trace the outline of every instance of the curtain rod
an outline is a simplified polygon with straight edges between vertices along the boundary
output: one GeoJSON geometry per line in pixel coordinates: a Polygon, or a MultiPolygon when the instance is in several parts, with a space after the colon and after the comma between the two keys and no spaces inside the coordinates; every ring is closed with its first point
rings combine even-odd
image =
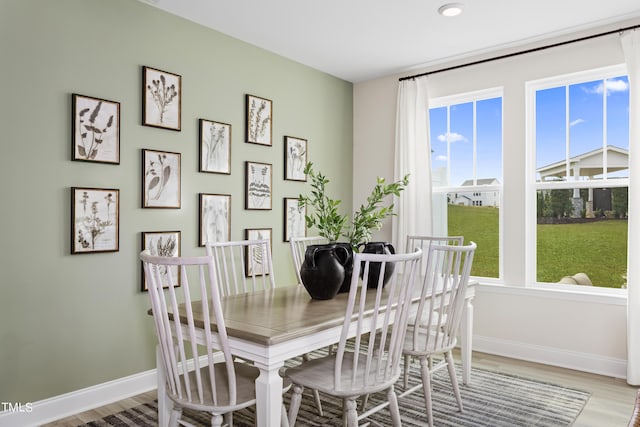
{"type": "Polygon", "coordinates": [[[640,24],[627,27],[582,37],[575,39],[529,49],[480,60],[436,70],[399,78],[399,81],[409,80],[433,74],[484,63],[507,58],[539,51],[560,46],[608,35],[634,29],[640,28],[640,24]]]}

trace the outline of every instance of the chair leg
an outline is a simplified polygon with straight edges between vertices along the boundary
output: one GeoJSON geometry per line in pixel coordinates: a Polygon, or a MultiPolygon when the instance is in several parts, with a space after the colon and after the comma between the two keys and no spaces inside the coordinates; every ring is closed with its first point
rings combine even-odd
{"type": "Polygon", "coordinates": [[[452,355],[452,351],[448,351],[445,356],[447,363],[447,365],[452,386],[458,405],[460,412],[463,412],[463,405],[459,388],[457,378],[454,361],[452,355]]]}
{"type": "Polygon", "coordinates": [[[222,415],[218,414],[214,414],[211,418],[211,426],[214,427],[221,427],[223,424],[224,418],[222,415]]]}
{"type": "Polygon", "coordinates": [[[313,390],[313,394],[316,407],[318,414],[318,415],[322,417],[323,415],[322,402],[321,404],[320,396],[318,390],[314,389],[313,390]]]}
{"type": "MultiPolygon", "coordinates": [[[[283,403],[281,413],[281,427],[290,427],[288,416],[285,405],[283,403]]],[[[229,424],[229,427],[232,427],[232,424],[229,424]]]]}
{"type": "Polygon", "coordinates": [[[304,387],[296,384],[294,384],[292,388],[293,390],[291,398],[288,417],[289,425],[293,427],[295,424],[299,410],[301,404],[302,394],[304,387]]]}
{"type": "Polygon", "coordinates": [[[224,415],[224,423],[228,426],[233,426],[233,412],[229,412],[225,414],[224,415]]]}
{"type": "Polygon", "coordinates": [[[401,419],[398,402],[396,393],[392,385],[387,392],[387,398],[390,405],[389,405],[392,422],[393,427],[401,427],[401,419]]]}
{"type": "Polygon", "coordinates": [[[404,382],[403,382],[405,390],[408,388],[409,374],[411,360],[411,356],[407,354],[404,358],[404,379],[403,377],[404,382]]]}
{"type": "Polygon", "coordinates": [[[358,427],[358,417],[356,408],[357,404],[354,396],[351,398],[345,399],[346,406],[346,410],[347,426],[350,427],[358,427]]]}
{"type": "Polygon", "coordinates": [[[177,427],[178,425],[178,421],[181,417],[182,413],[182,409],[178,408],[174,408],[171,414],[169,421],[169,427],[177,427]]]}
{"type": "Polygon", "coordinates": [[[420,360],[422,381],[426,408],[428,423],[429,427],[433,427],[432,401],[431,396],[431,390],[429,362],[426,357],[421,357],[420,360]]]}
{"type": "MultiPolygon", "coordinates": [[[[323,412],[322,405],[319,393],[318,391],[314,389],[313,392],[314,399],[317,411],[319,416],[323,417],[323,412]]],[[[307,353],[302,356],[303,361],[307,361],[311,359],[308,353],[307,353]]]]}

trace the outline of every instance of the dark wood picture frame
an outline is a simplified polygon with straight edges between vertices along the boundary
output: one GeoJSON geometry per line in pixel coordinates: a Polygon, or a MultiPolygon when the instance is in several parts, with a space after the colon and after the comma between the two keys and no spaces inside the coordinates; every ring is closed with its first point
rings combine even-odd
{"type": "Polygon", "coordinates": [[[73,93],[72,98],[72,160],[120,165],[120,102],[73,93]]]}
{"type": "Polygon", "coordinates": [[[307,158],[308,142],[306,139],[290,136],[284,136],[284,166],[285,171],[284,176],[284,180],[299,181],[307,182],[307,175],[304,173],[305,167],[308,161],[307,158]]]}
{"type": "Polygon", "coordinates": [[[300,199],[296,198],[283,198],[283,242],[289,242],[292,237],[306,237],[307,232],[305,216],[306,214],[306,206],[300,206],[300,199]]]}
{"type": "Polygon", "coordinates": [[[245,132],[246,138],[246,142],[256,144],[270,146],[272,145],[272,132],[273,126],[272,101],[268,99],[248,94],[245,97],[246,104],[245,111],[245,119],[246,127],[245,132]]]}
{"type": "Polygon", "coordinates": [[[230,124],[204,119],[199,119],[199,171],[202,172],[222,174],[231,174],[231,149],[232,127],[230,124]]]}
{"type": "Polygon", "coordinates": [[[147,149],[142,149],[142,208],[158,208],[179,209],[181,206],[181,153],[147,149]]]}
{"type": "MultiPolygon", "coordinates": [[[[245,240],[261,240],[265,239],[269,240],[269,249],[272,253],[273,238],[272,240],[272,228],[246,228],[245,231],[245,240]]],[[[246,259],[245,273],[246,277],[251,277],[254,273],[251,269],[252,264],[249,260],[254,256],[250,253],[251,247],[247,247],[245,250],[245,261],[246,259]]],[[[255,272],[255,274],[263,274],[264,270],[263,268],[262,270],[255,272]]]]}
{"type": "Polygon", "coordinates": [[[209,237],[214,234],[214,242],[225,242],[230,240],[231,230],[231,194],[219,194],[199,193],[199,246],[204,247],[207,241],[211,241],[209,237]]]}
{"type": "Polygon", "coordinates": [[[272,195],[273,169],[272,164],[258,162],[246,161],[245,164],[245,209],[250,210],[272,210],[272,195]]]}
{"type": "MultiPolygon", "coordinates": [[[[141,232],[141,251],[148,249],[152,255],[158,256],[179,257],[181,253],[181,231],[149,231],[147,232],[141,232]]],[[[141,292],[148,292],[148,287],[143,267],[142,269],[141,286],[141,292]]],[[[181,286],[181,278],[178,270],[178,266],[171,266],[172,272],[172,276],[177,279],[178,286],[181,286]]],[[[163,283],[164,288],[168,288],[168,283],[163,283]]],[[[162,276],[166,275],[165,271],[162,276]]]]}
{"type": "Polygon", "coordinates": [[[143,65],[142,70],[142,125],[172,130],[177,131],[181,131],[182,77],[179,75],[143,65]]]}
{"type": "Polygon", "coordinates": [[[119,210],[120,204],[119,189],[76,187],[71,187],[71,254],[76,254],[106,252],[119,252],[119,210]]]}

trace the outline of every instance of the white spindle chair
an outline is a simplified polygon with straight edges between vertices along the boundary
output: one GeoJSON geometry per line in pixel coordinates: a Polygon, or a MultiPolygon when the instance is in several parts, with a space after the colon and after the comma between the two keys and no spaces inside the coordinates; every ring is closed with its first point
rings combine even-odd
{"type": "Polygon", "coordinates": [[[323,244],[328,243],[328,239],[320,236],[311,236],[307,237],[291,237],[289,242],[295,271],[297,280],[299,284],[302,284],[302,280],[300,274],[300,269],[304,261],[305,257],[306,248],[311,245],[323,244]]]}
{"type": "Polygon", "coordinates": [[[260,240],[248,240],[221,242],[205,242],[207,256],[212,256],[216,269],[216,277],[222,296],[227,296],[275,288],[270,242],[267,238],[260,240]]]}
{"type": "MultiPolygon", "coordinates": [[[[300,271],[303,262],[304,262],[306,249],[309,245],[326,244],[329,240],[321,236],[309,236],[307,237],[291,237],[289,242],[291,251],[294,268],[298,284],[302,286],[302,281],[300,271]]],[[[324,416],[320,396],[318,391],[314,389],[313,392],[314,399],[317,411],[320,416],[324,416]]],[[[302,356],[305,361],[309,359],[308,353],[302,356]]],[[[328,352],[332,351],[333,346],[328,346],[328,352]]]]}
{"type": "Polygon", "coordinates": [[[467,246],[449,245],[431,245],[426,256],[428,261],[427,270],[422,283],[422,289],[416,317],[408,325],[403,354],[420,359],[422,383],[405,390],[400,396],[405,396],[422,388],[424,393],[429,426],[433,426],[431,394],[431,374],[447,366],[455,397],[460,411],[464,411],[458,385],[452,351],[457,342],[457,335],[463,314],[465,298],[475,251],[477,245],[472,242],[467,246]],[[433,365],[430,359],[435,355],[442,355],[444,359],[433,365]]]}
{"type": "MultiPolygon", "coordinates": [[[[423,252],[423,257],[420,262],[420,267],[419,271],[420,275],[425,275],[428,264],[429,248],[433,245],[448,245],[461,246],[464,242],[464,236],[431,236],[409,235],[407,237],[406,252],[412,251],[419,247],[423,252]]],[[[409,354],[405,354],[404,367],[404,374],[403,379],[405,390],[408,386],[410,366],[412,359],[409,354]]],[[[410,317],[410,324],[413,320],[410,317]]],[[[437,310],[434,314],[438,313],[437,310]]]]}
{"type": "Polygon", "coordinates": [[[354,255],[354,267],[342,331],[336,353],[325,357],[304,361],[301,365],[287,369],[284,375],[294,383],[289,415],[290,426],[295,424],[301,401],[301,394],[304,387],[311,387],[343,399],[345,403],[345,416],[348,427],[356,427],[360,419],[389,406],[394,427],[402,425],[394,385],[400,376],[400,364],[409,311],[414,290],[417,266],[422,253],[418,250],[409,254],[378,254],[358,253],[354,255]],[[387,390],[387,400],[358,416],[356,400],[359,396],[387,390]],[[381,273],[373,290],[368,288],[370,262],[380,263],[381,273]],[[394,273],[384,288],[382,282],[385,270],[390,262],[396,263],[394,273]],[[368,300],[372,303],[373,310],[367,311],[364,307],[368,300]],[[379,330],[381,334],[368,334],[369,330],[379,330]],[[359,278],[361,269],[364,273],[361,287],[359,278]]]}
{"type": "MultiPolygon", "coordinates": [[[[168,257],[154,256],[146,249],[140,256],[149,290],[149,297],[158,340],[158,347],[162,362],[161,368],[166,379],[166,394],[174,403],[169,423],[171,427],[189,424],[181,420],[183,408],[210,412],[212,426],[221,426],[223,421],[232,426],[232,412],[255,404],[255,381],[260,372],[257,368],[245,363],[235,362],[230,350],[222,309],[219,290],[213,258],[209,256],[193,257],[168,257]],[[212,328],[210,322],[195,326],[194,311],[202,312],[205,318],[215,318],[216,328],[212,328]],[[185,316],[175,316],[182,301],[184,302],[185,316]],[[194,369],[189,371],[188,364],[193,363],[194,369]],[[206,362],[201,361],[201,354],[205,354],[206,362]]],[[[283,426],[289,425],[283,405],[283,426]]],[[[285,379],[283,393],[291,386],[285,379]]]]}

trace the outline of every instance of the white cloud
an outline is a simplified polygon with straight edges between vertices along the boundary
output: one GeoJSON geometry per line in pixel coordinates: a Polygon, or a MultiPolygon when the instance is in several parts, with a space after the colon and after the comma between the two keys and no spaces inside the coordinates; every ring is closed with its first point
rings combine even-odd
{"type": "Polygon", "coordinates": [[[579,124],[584,123],[586,121],[580,118],[575,120],[571,122],[570,123],[570,127],[572,127],[579,124]]]}
{"type": "Polygon", "coordinates": [[[437,157],[436,155],[436,160],[439,161],[443,162],[447,161],[447,156],[443,155],[438,155],[437,157]]]}
{"type": "MultiPolygon", "coordinates": [[[[611,79],[607,81],[607,93],[608,95],[615,92],[624,92],[628,91],[629,87],[628,83],[626,81],[619,79],[611,79]]],[[[591,93],[602,94],[604,90],[604,85],[601,83],[594,87],[590,89],[586,89],[587,93],[591,93]]]]}
{"type": "Polygon", "coordinates": [[[447,134],[449,142],[466,141],[467,139],[462,135],[454,132],[450,132],[452,133],[438,135],[437,139],[442,142],[446,142],[447,140],[447,134]]]}

